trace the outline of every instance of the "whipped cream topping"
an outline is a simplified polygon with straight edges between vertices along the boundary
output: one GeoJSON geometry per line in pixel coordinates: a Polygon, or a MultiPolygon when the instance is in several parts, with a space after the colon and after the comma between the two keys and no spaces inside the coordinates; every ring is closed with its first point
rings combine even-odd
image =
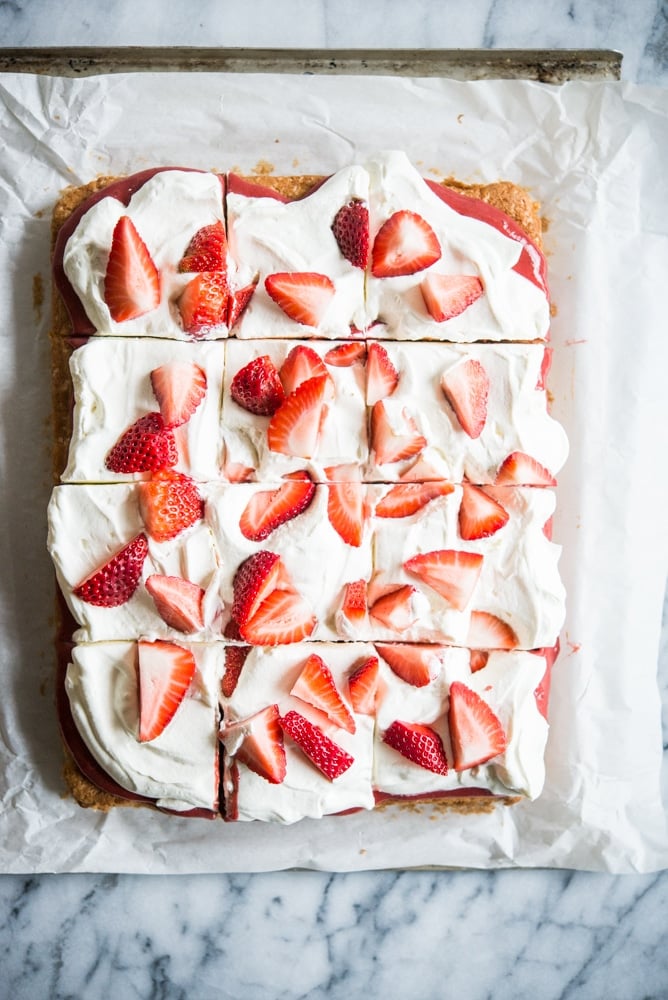
{"type": "MultiPolygon", "coordinates": [[[[156,174],[132,196],[127,207],[114,197],[103,197],[84,214],[65,247],[63,262],[65,272],[98,334],[122,336],[140,335],[176,339],[190,339],[183,329],[176,302],[194,275],[177,273],[178,264],[194,234],[201,228],[224,219],[223,188],[219,176],[210,173],[169,169],[156,174]],[[147,314],[118,323],[112,319],[104,298],[105,275],[115,226],[122,215],[129,215],[160,273],[161,293],[159,305],[147,314]]],[[[216,339],[226,335],[225,327],[215,327],[205,336],[216,339]]]]}
{"type": "Polygon", "coordinates": [[[416,687],[400,679],[380,657],[381,695],[377,709],[377,727],[374,751],[374,784],[377,789],[391,795],[418,795],[473,787],[488,790],[495,794],[517,793],[534,800],[540,793],[544,783],[543,757],[549,727],[537,708],[534,692],[546,670],[546,658],[529,652],[511,651],[491,651],[485,668],[471,673],[469,650],[451,647],[434,647],[434,679],[425,687],[416,687]],[[454,681],[460,681],[472,689],[486,701],[500,720],[507,738],[507,747],[504,753],[477,767],[459,772],[452,770],[453,756],[448,726],[449,688],[454,681]],[[438,775],[408,760],[383,742],[383,734],[394,720],[430,725],[441,737],[450,769],[446,776],[438,775]]]}
{"type": "Polygon", "coordinates": [[[65,683],[75,724],[89,751],[100,766],[124,789],[156,800],[158,806],[178,811],[200,808],[216,811],[218,791],[218,736],[219,714],[217,697],[220,655],[219,648],[211,646],[181,643],[194,653],[197,669],[190,687],[171,722],[155,740],[145,743],[138,742],[138,723],[137,644],[128,642],[99,643],[74,647],[65,683]]]}

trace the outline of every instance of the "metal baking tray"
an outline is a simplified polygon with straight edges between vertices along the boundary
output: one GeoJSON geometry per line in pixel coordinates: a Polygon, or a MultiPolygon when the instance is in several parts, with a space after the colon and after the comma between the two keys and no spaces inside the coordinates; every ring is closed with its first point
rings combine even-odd
{"type": "Polygon", "coordinates": [[[195,72],[378,75],[418,77],[440,77],[461,80],[497,79],[524,79],[557,84],[573,79],[599,81],[621,79],[622,53],[610,50],[431,49],[427,50],[377,49],[279,49],[168,47],[131,47],[9,48],[0,49],[0,72],[18,72],[69,77],[132,72],[195,72]]]}

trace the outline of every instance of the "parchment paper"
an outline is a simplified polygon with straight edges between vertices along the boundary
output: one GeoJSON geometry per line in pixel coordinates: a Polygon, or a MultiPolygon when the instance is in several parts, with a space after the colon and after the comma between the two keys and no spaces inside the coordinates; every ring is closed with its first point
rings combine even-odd
{"type": "Polygon", "coordinates": [[[546,866],[645,872],[668,866],[666,815],[660,792],[662,749],[657,663],[662,601],[668,564],[665,500],[668,491],[666,286],[668,277],[668,94],[622,84],[571,83],[558,87],[511,81],[464,83],[428,79],[159,74],[64,79],[0,75],[0,384],[2,395],[2,532],[0,536],[0,646],[2,685],[0,704],[0,869],[7,871],[203,872],[280,869],[295,866],[335,870],[432,865],[477,867],[546,866]],[[560,477],[554,538],[565,546],[560,566],[568,593],[568,615],[554,677],[545,793],[535,802],[470,817],[393,809],[284,827],[172,819],[147,810],[117,809],[107,815],[81,809],[62,795],[60,747],[53,706],[51,630],[52,574],[45,548],[45,510],[49,492],[49,214],[60,189],[102,173],[119,174],[165,164],[225,170],[321,173],[331,171],[380,148],[401,148],[426,174],[475,181],[506,178],[529,187],[543,206],[554,303],[553,414],[567,427],[572,455],[560,477]]]}

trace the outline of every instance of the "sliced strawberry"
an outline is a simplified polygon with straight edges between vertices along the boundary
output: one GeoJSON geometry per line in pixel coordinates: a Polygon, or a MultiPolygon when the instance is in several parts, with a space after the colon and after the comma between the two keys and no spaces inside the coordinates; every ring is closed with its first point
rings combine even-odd
{"type": "Polygon", "coordinates": [[[290,350],[280,369],[279,375],[286,396],[290,395],[302,383],[314,377],[328,375],[327,370],[323,361],[313,348],[302,344],[298,344],[290,350]]]}
{"type": "Polygon", "coordinates": [[[362,342],[347,342],[330,349],[324,356],[324,362],[328,365],[335,367],[349,367],[358,361],[364,362],[366,355],[366,345],[362,342]]]}
{"type": "Polygon", "coordinates": [[[251,771],[273,784],[282,784],[286,774],[286,756],[284,746],[283,732],[280,722],[278,705],[273,704],[246,719],[226,724],[221,731],[221,738],[224,743],[231,745],[241,737],[242,741],[234,753],[236,760],[246,765],[251,771]]]}
{"type": "Polygon", "coordinates": [[[104,281],[104,298],[114,322],[122,322],[139,317],[156,308],[160,301],[160,277],[157,269],[145,244],[128,216],[122,216],[115,225],[104,281]]]}
{"type": "Polygon", "coordinates": [[[151,383],[164,423],[166,427],[177,427],[188,421],[205,396],[207,385],[206,374],[200,366],[192,362],[178,361],[173,360],[151,371],[150,376],[151,383]]]}
{"type": "Polygon", "coordinates": [[[192,652],[175,643],[159,640],[151,642],[139,640],[138,645],[139,711],[139,742],[149,742],[157,738],[173,719],[189,688],[196,671],[196,664],[192,652]]]}
{"type": "Polygon", "coordinates": [[[249,303],[256,289],[256,283],[252,283],[242,288],[230,292],[228,300],[228,308],[226,320],[227,328],[231,331],[236,324],[249,303]]]}
{"type": "Polygon", "coordinates": [[[108,561],[73,589],[73,595],[91,605],[110,608],[119,606],[127,602],[134,594],[139,583],[145,559],[148,553],[148,545],[146,537],[143,533],[134,538],[108,561]]]}
{"type": "Polygon", "coordinates": [[[203,604],[205,593],[203,589],[195,584],[179,577],[154,574],[146,578],[145,585],[154,602],[158,613],[168,626],[184,633],[193,633],[204,628],[203,604]]]}
{"type": "Polygon", "coordinates": [[[465,609],[471,599],[482,570],[483,557],[480,553],[452,550],[437,550],[420,554],[404,562],[404,569],[416,576],[439,594],[455,609],[461,611],[465,609]]]}
{"type": "Polygon", "coordinates": [[[325,474],[328,480],[333,483],[341,482],[346,483],[350,482],[357,483],[361,483],[361,469],[358,463],[345,463],[335,466],[331,466],[324,469],[325,474]]]}
{"type": "Polygon", "coordinates": [[[342,255],[355,266],[364,270],[367,266],[369,251],[369,214],[367,206],[361,201],[354,199],[346,205],[342,206],[337,213],[332,224],[332,230],[342,255]]]}
{"type": "Polygon", "coordinates": [[[430,726],[423,724],[395,720],[385,731],[383,735],[383,741],[413,763],[437,774],[448,775],[448,763],[442,741],[437,732],[430,726]]]}
{"type": "Polygon", "coordinates": [[[456,681],[450,685],[449,696],[450,700],[448,717],[455,770],[460,771],[469,769],[485,762],[503,753],[507,745],[506,736],[500,721],[491,708],[478,694],[461,682],[456,681]]]}
{"type": "Polygon", "coordinates": [[[467,646],[485,649],[515,649],[519,644],[519,640],[511,626],[496,616],[488,612],[478,611],[471,611],[469,630],[467,637],[467,646]]]}
{"type": "Polygon", "coordinates": [[[537,380],[536,387],[537,390],[545,390],[548,376],[551,368],[553,357],[553,348],[549,347],[545,347],[544,349],[539,376],[537,380]]]}
{"type": "Polygon", "coordinates": [[[367,585],[365,579],[361,579],[345,585],[343,598],[340,610],[340,612],[353,626],[359,626],[365,621],[367,613],[367,585]]]}
{"type": "Polygon", "coordinates": [[[226,274],[222,272],[202,272],[188,283],[177,303],[184,330],[195,337],[204,335],[209,329],[226,326],[229,292],[226,274]]]}
{"type": "Polygon", "coordinates": [[[327,510],[330,523],[342,540],[353,547],[361,547],[367,515],[366,494],[366,487],[363,483],[342,481],[327,484],[328,493],[327,510]]]}
{"type": "Polygon", "coordinates": [[[439,670],[439,662],[436,655],[435,647],[429,644],[385,644],[375,643],[375,648],[380,657],[384,660],[396,675],[406,682],[417,687],[424,687],[433,680],[439,670]]]}
{"type": "Polygon", "coordinates": [[[304,458],[312,458],[316,453],[325,411],[325,401],[329,376],[325,375],[309,379],[301,384],[288,396],[272,417],[267,430],[267,439],[270,450],[284,454],[304,458]]]}
{"type": "Polygon", "coordinates": [[[484,668],[487,664],[489,656],[489,651],[484,650],[472,649],[469,651],[470,663],[470,669],[472,673],[476,672],[484,668]]]}
{"type": "Polygon", "coordinates": [[[219,221],[212,224],[204,226],[194,234],[178,266],[178,271],[182,273],[226,271],[227,267],[227,240],[223,222],[219,221]]]}
{"type": "Polygon", "coordinates": [[[255,471],[254,467],[245,466],[241,463],[226,461],[221,468],[221,472],[223,479],[230,483],[237,483],[252,482],[255,475],[255,471]]]}
{"type": "Polygon", "coordinates": [[[204,503],[194,482],[186,475],[175,473],[162,473],[155,476],[152,480],[140,483],[138,487],[140,512],[148,533],[155,541],[162,542],[170,540],[204,517],[204,503]]]}
{"type": "Polygon", "coordinates": [[[354,762],[354,758],[325,735],[322,731],[303,716],[295,711],[290,711],[278,720],[284,732],[295,742],[314,765],[331,781],[335,780],[351,767],[354,762]]]}
{"type": "Polygon", "coordinates": [[[463,484],[462,498],[458,514],[459,532],[461,537],[466,540],[473,540],[488,537],[494,534],[503,527],[509,521],[509,514],[501,504],[478,487],[468,484],[463,484]]]}
{"type": "Polygon", "coordinates": [[[262,550],[247,558],[238,568],[233,579],[233,594],[232,619],[239,625],[239,638],[243,638],[241,630],[275,588],[278,582],[281,569],[281,560],[277,554],[266,550],[262,550]]]}
{"type": "Polygon", "coordinates": [[[388,415],[385,400],[380,400],[374,404],[371,414],[370,429],[370,444],[379,465],[400,461],[417,455],[427,444],[426,439],[420,434],[417,424],[407,410],[403,409],[400,421],[391,421],[388,415]]]}
{"type": "Polygon", "coordinates": [[[306,471],[289,478],[279,489],[254,493],[241,515],[239,525],[241,533],[247,538],[253,541],[262,541],[281,525],[302,513],[310,506],[315,494],[315,486],[306,471]]]}
{"type": "Polygon", "coordinates": [[[285,400],[285,393],[277,370],[269,355],[262,355],[252,360],[235,374],[230,384],[230,395],[237,404],[249,412],[262,416],[272,416],[285,400]]]}
{"type": "Polygon", "coordinates": [[[440,382],[441,388],[459,423],[467,435],[473,439],[479,437],[486,423],[489,388],[489,378],[485,369],[477,359],[470,358],[457,364],[442,375],[440,382]]]}
{"type": "Polygon", "coordinates": [[[356,729],[355,721],[337,688],[332,673],[319,655],[313,653],[307,659],[299,676],[291,689],[290,694],[323,712],[333,724],[351,733],[355,733],[356,729]]]}
{"type": "Polygon", "coordinates": [[[311,636],[317,623],[310,607],[302,597],[294,591],[282,590],[274,590],[260,605],[251,618],[240,629],[243,639],[254,645],[269,646],[299,642],[311,636]]]}
{"type": "Polygon", "coordinates": [[[153,472],[170,468],[177,464],[178,458],[176,443],[171,429],[167,428],[160,413],[149,413],[140,418],[126,430],[106,456],[105,467],[112,472],[127,474],[138,472],[153,472]]]}
{"type": "Polygon", "coordinates": [[[369,615],[393,632],[402,633],[411,627],[417,619],[417,615],[414,605],[415,588],[409,585],[403,585],[380,597],[369,607],[369,615]]]}
{"type": "Polygon", "coordinates": [[[376,278],[393,277],[413,274],[430,266],[441,258],[441,249],[437,236],[427,222],[419,214],[406,210],[402,210],[393,214],[382,226],[376,236],[372,252],[372,273],[376,278]]]}
{"type": "Polygon", "coordinates": [[[225,671],[221,683],[221,692],[224,698],[230,698],[235,690],[245,662],[251,650],[250,646],[226,646],[225,651],[225,671]]]}
{"type": "Polygon", "coordinates": [[[481,281],[477,276],[469,275],[447,275],[432,273],[424,278],[420,286],[426,308],[432,318],[437,322],[444,322],[459,315],[482,296],[484,289],[481,281]]]}
{"type": "Polygon", "coordinates": [[[546,487],[557,485],[556,480],[549,470],[532,457],[524,453],[517,451],[508,455],[501,465],[496,476],[495,485],[520,485],[546,487]]]}
{"type": "Polygon", "coordinates": [[[335,285],[326,275],[309,272],[289,272],[269,274],[265,280],[265,287],[268,294],[289,318],[300,324],[310,327],[318,327],[325,315],[335,294],[335,285]]]}
{"type": "Polygon", "coordinates": [[[433,499],[448,495],[454,491],[454,485],[444,480],[432,480],[434,481],[402,483],[389,489],[376,506],[375,513],[377,517],[386,518],[400,518],[412,515],[424,507],[433,499]]]}
{"type": "Polygon", "coordinates": [[[366,403],[370,406],[392,394],[396,388],[399,381],[399,374],[391,361],[385,348],[379,342],[373,342],[368,345],[367,354],[366,389],[366,403]]]}
{"type": "Polygon", "coordinates": [[[375,712],[375,704],[378,687],[379,665],[378,658],[373,655],[362,660],[349,677],[349,691],[351,703],[354,711],[358,714],[373,716],[375,712]]]}
{"type": "Polygon", "coordinates": [[[401,482],[412,483],[416,483],[427,482],[437,480],[443,481],[442,475],[438,473],[432,465],[421,456],[419,456],[410,468],[401,474],[399,478],[401,482]]]}

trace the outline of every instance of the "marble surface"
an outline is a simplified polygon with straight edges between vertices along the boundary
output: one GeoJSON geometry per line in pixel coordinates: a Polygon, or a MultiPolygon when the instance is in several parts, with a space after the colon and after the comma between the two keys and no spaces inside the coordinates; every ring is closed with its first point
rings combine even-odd
{"type": "MultiPolygon", "coordinates": [[[[469,1000],[480,998],[663,998],[668,996],[668,872],[645,876],[614,876],[558,871],[510,871],[502,872],[381,872],[343,875],[303,872],[252,875],[159,877],[82,875],[0,877],[0,997],[47,997],[238,998],[438,997],[465,994],[469,1000]]],[[[186,0],[115,0],[101,6],[74,0],[55,6],[47,0],[18,0],[0,5],[0,35],[4,45],[203,45],[313,47],[613,47],[624,52],[623,77],[629,81],[668,86],[668,21],[664,5],[654,0],[553,0],[547,17],[544,4],[507,0],[473,0],[469,3],[384,0],[312,0],[247,0],[246,4],[200,0],[196,7],[186,0]]],[[[668,638],[664,629],[661,678],[665,716],[668,703],[668,638]]]]}

